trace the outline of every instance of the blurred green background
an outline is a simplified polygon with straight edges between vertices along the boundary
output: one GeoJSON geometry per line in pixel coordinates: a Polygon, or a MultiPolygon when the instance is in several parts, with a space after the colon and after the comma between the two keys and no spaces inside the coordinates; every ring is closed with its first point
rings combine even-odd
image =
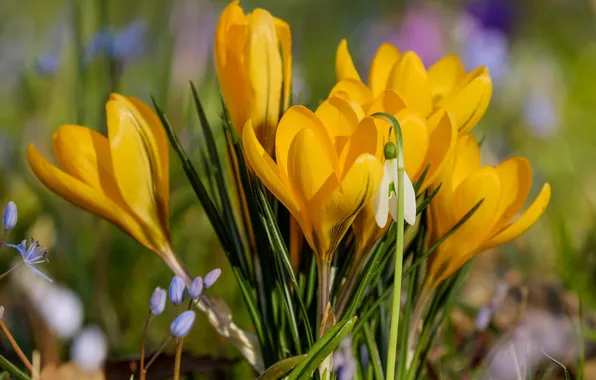
{"type": "MultiPolygon", "coordinates": [[[[6,239],[11,243],[33,236],[48,248],[50,262],[41,268],[60,286],[71,289],[83,306],[82,324],[97,324],[108,334],[111,359],[126,359],[137,354],[149,297],[155,286],[168,287],[172,272],[156,257],[110,225],[78,209],[47,191],[30,172],[25,160],[25,148],[31,142],[47,157],[52,157],[51,136],[60,125],[74,123],[105,131],[105,101],[112,90],[148,101],[151,93],[166,112],[195,161],[202,146],[188,84],[192,80],[197,86],[214,125],[219,125],[220,99],[213,61],[213,36],[218,15],[227,2],[203,0],[112,1],[108,0],[2,0],[0,16],[0,202],[16,201],[19,209],[19,223],[6,239]]],[[[533,196],[546,180],[553,186],[553,198],[545,216],[521,239],[492,253],[491,269],[497,278],[514,269],[527,283],[537,278],[564,285],[569,290],[583,290],[589,306],[594,303],[596,279],[595,233],[596,141],[596,1],[545,0],[389,1],[245,0],[241,4],[247,12],[261,6],[291,25],[293,37],[293,82],[296,101],[315,107],[333,87],[335,48],[345,37],[363,78],[374,53],[382,41],[394,42],[402,51],[414,49],[428,65],[445,54],[460,54],[468,69],[487,64],[495,86],[489,111],[472,133],[483,140],[484,162],[492,165],[514,154],[529,158],[534,168],[533,196]]],[[[239,326],[248,327],[250,322],[225,257],[173,154],[171,168],[171,223],[175,249],[194,275],[203,274],[217,266],[223,268],[223,276],[210,292],[226,300],[239,326]]],[[[40,323],[40,306],[24,283],[6,279],[0,286],[0,301],[7,310],[5,318],[27,353],[36,345],[34,337],[44,336],[54,355],[66,360],[69,340],[53,340],[52,322],[40,323]]],[[[193,354],[227,358],[239,357],[238,352],[218,336],[202,318],[185,345],[193,354]]],[[[175,311],[171,308],[152,325],[148,342],[155,349],[166,336],[175,311]]],[[[8,269],[17,252],[3,248],[0,267],[8,269]]],[[[2,340],[1,351],[9,350],[2,340]]]]}

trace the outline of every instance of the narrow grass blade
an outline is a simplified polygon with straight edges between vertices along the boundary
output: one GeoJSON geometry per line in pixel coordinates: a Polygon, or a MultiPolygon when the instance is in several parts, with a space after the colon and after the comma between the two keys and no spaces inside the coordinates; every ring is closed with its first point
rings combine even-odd
{"type": "Polygon", "coordinates": [[[4,357],[5,356],[0,355],[0,367],[1,367],[6,371],[16,378],[18,380],[31,380],[30,376],[26,374],[13,364],[4,357]]]}
{"type": "Polygon", "coordinates": [[[257,378],[257,380],[275,380],[279,379],[293,369],[301,362],[305,359],[306,355],[305,353],[304,355],[294,356],[280,361],[274,364],[265,371],[262,375],[257,378]]]}

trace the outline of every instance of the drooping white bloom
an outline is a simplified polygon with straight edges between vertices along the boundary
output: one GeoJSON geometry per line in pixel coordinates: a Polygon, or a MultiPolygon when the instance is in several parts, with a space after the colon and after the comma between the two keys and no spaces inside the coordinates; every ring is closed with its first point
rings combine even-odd
{"type": "MultiPolygon", "coordinates": [[[[379,187],[373,198],[376,222],[381,229],[387,224],[388,215],[390,214],[394,220],[397,220],[398,214],[398,199],[397,195],[398,187],[398,172],[397,159],[387,159],[384,165],[384,171],[383,178],[379,187]]],[[[415,224],[416,218],[416,197],[413,184],[404,170],[404,218],[407,223],[411,225],[415,224]]]]}

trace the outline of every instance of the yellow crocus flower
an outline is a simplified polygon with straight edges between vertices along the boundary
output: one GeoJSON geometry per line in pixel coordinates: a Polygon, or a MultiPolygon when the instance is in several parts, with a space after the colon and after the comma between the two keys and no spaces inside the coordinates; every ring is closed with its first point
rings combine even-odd
{"type": "Polygon", "coordinates": [[[27,151],[27,160],[34,173],[46,187],[73,204],[114,224],[141,244],[160,256],[174,272],[190,283],[190,278],[171,248],[169,224],[169,165],[168,142],[160,120],[150,107],[135,98],[112,94],[106,106],[108,130],[108,138],[86,127],[74,125],[62,125],[53,136],[54,153],[61,168],[51,164],[30,144],[27,151]]]}
{"type": "Polygon", "coordinates": [[[215,40],[215,58],[218,77],[225,102],[230,114],[232,123],[238,136],[242,136],[242,130],[247,120],[251,119],[256,136],[268,153],[273,154],[276,129],[281,112],[287,108],[290,94],[291,70],[291,33],[288,23],[274,17],[266,10],[256,9],[251,13],[245,14],[238,1],[233,1],[224,10],[217,24],[215,40]]]}
{"type": "Polygon", "coordinates": [[[364,114],[357,105],[333,95],[324,102],[313,112],[302,106],[294,106],[288,109],[281,119],[277,130],[275,146],[275,161],[258,140],[251,120],[244,126],[243,141],[246,157],[255,173],[272,193],[284,204],[296,220],[315,254],[319,272],[319,320],[328,306],[330,264],[335,251],[355,217],[370,200],[381,182],[383,171],[381,160],[383,153],[383,145],[378,137],[380,124],[370,117],[363,118],[364,114]]]}
{"type": "Polygon", "coordinates": [[[453,116],[460,134],[469,132],[483,116],[488,106],[492,93],[492,82],[487,68],[483,66],[477,68],[468,74],[457,56],[447,56],[438,61],[427,70],[419,57],[412,51],[401,54],[395,46],[385,43],[380,46],[370,67],[367,86],[363,84],[354,65],[345,40],[339,44],[336,56],[336,74],[345,91],[350,91],[353,98],[359,98],[361,104],[374,102],[386,89],[395,90],[403,99],[407,106],[414,108],[424,116],[428,116],[442,109],[450,112],[453,116]]]}
{"type": "Polygon", "coordinates": [[[459,138],[454,152],[436,183],[442,183],[441,189],[430,203],[429,210],[430,237],[429,244],[433,244],[444,235],[482,199],[483,202],[469,219],[439,246],[433,255],[425,287],[431,289],[452,275],[473,257],[482,252],[508,242],[518,237],[531,227],[544,212],[550,200],[551,191],[549,183],[544,184],[541,191],[529,208],[518,216],[529,194],[532,182],[532,170],[529,162],[525,158],[515,157],[506,160],[495,167],[489,166],[481,166],[481,156],[477,141],[471,135],[464,135],[459,138]]]}

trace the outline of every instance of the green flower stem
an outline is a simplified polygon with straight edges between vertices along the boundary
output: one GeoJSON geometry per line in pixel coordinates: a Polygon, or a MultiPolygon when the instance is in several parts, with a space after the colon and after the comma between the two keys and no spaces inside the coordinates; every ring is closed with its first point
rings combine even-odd
{"type": "Polygon", "coordinates": [[[145,365],[145,352],[146,338],[150,321],[151,319],[151,314],[150,312],[146,320],[142,338],[140,357],[140,369],[139,373],[140,377],[140,380],[145,380],[146,378],[145,365]]]}
{"type": "Polygon", "coordinates": [[[318,336],[320,337],[324,335],[326,331],[325,332],[327,322],[326,320],[326,313],[327,307],[329,303],[330,287],[330,263],[325,260],[321,260],[317,263],[318,275],[318,321],[319,331],[318,336]]]}
{"type": "Polygon", "coordinates": [[[393,297],[389,341],[387,359],[386,380],[394,380],[395,378],[399,325],[400,309],[400,302],[402,275],[402,267],[404,244],[404,173],[403,142],[401,129],[397,120],[393,116],[386,113],[378,113],[373,115],[381,118],[393,124],[397,149],[397,153],[398,181],[397,186],[398,216],[396,222],[397,226],[396,239],[396,247],[394,276],[393,297]]]}

